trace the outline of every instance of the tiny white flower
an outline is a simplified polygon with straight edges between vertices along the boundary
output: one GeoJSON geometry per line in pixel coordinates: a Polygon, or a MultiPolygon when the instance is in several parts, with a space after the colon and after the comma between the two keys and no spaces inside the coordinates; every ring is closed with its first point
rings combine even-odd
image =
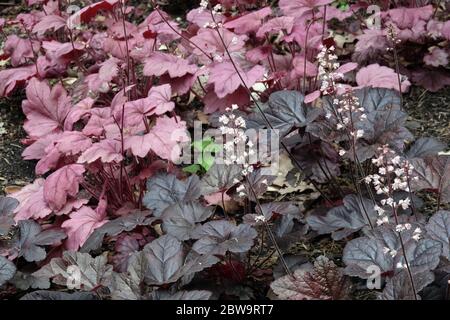
{"type": "Polygon", "coordinates": [[[402,208],[404,210],[408,209],[411,203],[410,199],[408,198],[400,200],[399,199],[399,203],[398,203],[402,208]]]}
{"type": "Polygon", "coordinates": [[[263,215],[259,215],[255,216],[255,221],[258,222],[265,222],[266,220],[265,216],[263,215]]]}
{"type": "Polygon", "coordinates": [[[344,156],[346,153],[346,151],[342,149],[340,151],[339,149],[339,154],[340,156],[344,156]]]}
{"type": "Polygon", "coordinates": [[[224,124],[225,124],[225,125],[229,123],[229,120],[227,116],[225,115],[223,115],[219,117],[219,121],[224,124]]]}
{"type": "Polygon", "coordinates": [[[364,133],[364,130],[360,129],[358,131],[357,129],[356,136],[358,138],[359,138],[363,137],[364,133]]]}

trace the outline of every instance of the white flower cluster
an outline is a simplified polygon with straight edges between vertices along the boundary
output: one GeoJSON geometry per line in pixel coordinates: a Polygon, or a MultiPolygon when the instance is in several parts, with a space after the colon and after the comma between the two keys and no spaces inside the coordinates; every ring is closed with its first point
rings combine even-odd
{"type": "Polygon", "coordinates": [[[395,227],[396,232],[402,232],[408,230],[410,230],[412,226],[411,225],[410,223],[406,223],[404,224],[400,224],[396,225],[396,229],[395,227]]]}
{"type": "Polygon", "coordinates": [[[333,94],[336,90],[336,80],[342,79],[343,74],[336,72],[340,65],[337,61],[338,57],[334,54],[335,49],[334,46],[329,47],[321,46],[320,51],[317,57],[318,63],[318,76],[321,81],[320,91],[325,95],[333,94]]]}
{"type": "Polygon", "coordinates": [[[211,22],[207,22],[202,26],[205,28],[210,28],[208,27],[215,29],[215,28],[219,28],[223,26],[223,24],[219,22],[220,23],[211,22]]]}
{"type": "Polygon", "coordinates": [[[255,218],[255,222],[265,222],[266,220],[265,216],[263,215],[256,215],[255,218]]]}
{"type": "MultiPolygon", "coordinates": [[[[351,140],[351,143],[355,143],[357,139],[364,137],[364,130],[357,127],[357,123],[367,119],[364,108],[360,106],[358,97],[354,95],[351,89],[347,89],[341,97],[333,99],[333,103],[332,110],[335,114],[333,115],[330,110],[326,115],[327,120],[328,119],[334,116],[334,120],[337,122],[336,129],[341,131],[345,131],[351,140]]],[[[342,149],[338,152],[342,156],[346,155],[346,150],[342,149]]]]}
{"type": "Polygon", "coordinates": [[[219,129],[222,134],[226,135],[226,141],[224,145],[224,149],[226,152],[224,162],[226,165],[230,165],[234,163],[242,166],[243,168],[242,173],[244,176],[253,171],[253,167],[249,162],[249,157],[255,154],[253,142],[249,140],[244,130],[246,127],[246,122],[241,116],[237,116],[232,112],[240,108],[236,105],[232,105],[232,107],[225,110],[230,113],[229,115],[225,114],[220,116],[219,120],[222,125],[219,129]]]}
{"type": "Polygon", "coordinates": [[[213,8],[212,14],[213,13],[215,15],[220,14],[220,13],[222,9],[222,5],[220,4],[216,4],[213,8]]]}
{"type": "Polygon", "coordinates": [[[201,0],[200,4],[198,5],[200,5],[200,9],[199,11],[201,12],[206,9],[207,9],[209,3],[208,0],[201,0]]]}
{"type": "MultiPolygon", "coordinates": [[[[408,181],[412,174],[414,167],[408,162],[410,161],[402,159],[391,149],[386,144],[385,146],[378,148],[379,154],[377,158],[372,159],[372,163],[378,167],[378,174],[373,174],[365,177],[365,182],[373,185],[377,193],[386,197],[380,201],[382,206],[375,205],[374,208],[378,213],[379,217],[376,224],[381,225],[390,221],[385,214],[385,207],[387,206],[395,210],[400,207],[405,210],[409,208],[411,204],[411,199],[408,197],[395,202],[393,198],[394,191],[398,191],[401,190],[409,192],[408,181]]],[[[408,225],[404,227],[408,229],[408,225]]]]}
{"type": "Polygon", "coordinates": [[[393,259],[397,254],[397,250],[393,249],[391,249],[388,247],[384,247],[383,249],[383,253],[385,254],[389,254],[393,259]]]}

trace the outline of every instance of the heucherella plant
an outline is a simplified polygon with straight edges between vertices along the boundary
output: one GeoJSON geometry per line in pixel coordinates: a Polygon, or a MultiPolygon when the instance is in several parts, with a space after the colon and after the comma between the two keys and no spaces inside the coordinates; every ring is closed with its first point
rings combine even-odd
{"type": "Polygon", "coordinates": [[[235,298],[244,299],[354,299],[366,285],[375,299],[415,299],[442,298],[448,277],[450,221],[450,158],[446,145],[432,138],[414,137],[403,97],[413,85],[434,92],[450,85],[448,43],[450,39],[449,6],[443,1],[381,1],[375,8],[372,1],[293,0],[267,1],[202,0],[179,18],[160,0],[143,5],[122,0],[78,1],[28,0],[29,10],[0,20],[1,54],[0,97],[22,96],[24,159],[35,162],[35,181],[0,199],[0,296],[28,299],[130,299],[135,300],[235,298]],[[377,285],[367,285],[375,276],[377,285]]]}

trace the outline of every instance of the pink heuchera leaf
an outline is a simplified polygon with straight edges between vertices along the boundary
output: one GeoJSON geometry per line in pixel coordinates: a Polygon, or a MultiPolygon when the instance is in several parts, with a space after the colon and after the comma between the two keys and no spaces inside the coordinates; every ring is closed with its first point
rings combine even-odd
{"type": "Polygon", "coordinates": [[[450,40],[450,20],[448,21],[447,21],[443,24],[441,32],[444,37],[448,40],[450,40]]]}
{"type": "Polygon", "coordinates": [[[268,58],[270,54],[272,51],[272,47],[267,45],[268,46],[265,46],[257,47],[248,51],[247,52],[245,56],[247,60],[255,64],[268,58]]]}
{"type": "Polygon", "coordinates": [[[91,147],[92,143],[91,139],[87,137],[82,133],[78,131],[65,131],[56,141],[56,147],[61,154],[70,155],[75,155],[80,153],[86,150],[91,147]]]}
{"type": "Polygon", "coordinates": [[[317,90],[313,92],[306,95],[304,99],[304,103],[310,103],[314,101],[319,98],[321,94],[319,90],[317,90]]]}
{"type": "MultiPolygon", "coordinates": [[[[197,35],[189,39],[205,52],[209,54],[218,55],[223,55],[226,51],[224,46],[217,32],[219,32],[224,42],[226,47],[230,53],[235,52],[241,50],[245,45],[245,41],[249,38],[245,35],[238,35],[228,30],[223,28],[219,28],[218,31],[213,29],[208,28],[206,29],[200,29],[197,35]]],[[[193,46],[193,53],[199,56],[204,57],[204,53],[197,48],[193,46]]]]}
{"type": "Polygon", "coordinates": [[[172,93],[171,91],[171,87],[168,83],[160,86],[154,86],[149,90],[148,97],[132,101],[125,103],[125,123],[129,126],[135,126],[143,123],[143,118],[155,114],[160,115],[173,110],[175,106],[174,102],[170,101],[172,93]]]}
{"type": "Polygon", "coordinates": [[[345,74],[354,70],[358,67],[358,64],[356,63],[350,62],[342,65],[336,70],[336,73],[343,74],[345,74]]]}
{"type": "Polygon", "coordinates": [[[32,183],[24,187],[19,191],[12,194],[10,196],[15,198],[19,201],[19,205],[14,211],[16,214],[14,218],[16,222],[21,220],[34,219],[43,219],[53,213],[56,215],[62,215],[67,214],[73,210],[74,208],[77,209],[88,202],[88,199],[71,199],[59,210],[53,211],[44,200],[44,189],[45,179],[39,178],[32,183]]]}
{"type": "Polygon", "coordinates": [[[180,143],[188,142],[190,140],[186,132],[186,123],[178,118],[180,117],[172,117],[162,116],[164,117],[157,118],[155,126],[147,134],[128,137],[125,142],[125,148],[130,149],[133,154],[140,157],[145,157],[151,149],[156,154],[163,159],[169,160],[173,162],[179,158],[181,151],[180,143]]]}
{"type": "Polygon", "coordinates": [[[154,113],[160,115],[173,110],[175,107],[175,103],[171,101],[172,93],[171,86],[168,84],[163,84],[165,85],[155,86],[150,89],[148,93],[148,98],[152,104],[156,106],[154,113]]]}
{"type": "Polygon", "coordinates": [[[97,73],[91,74],[86,77],[86,81],[89,89],[95,92],[100,92],[107,93],[110,89],[110,82],[118,75],[119,69],[118,63],[121,61],[113,57],[101,63],[101,67],[97,73]]]}
{"type": "Polygon", "coordinates": [[[57,148],[50,146],[46,149],[46,155],[41,159],[39,161],[36,165],[35,169],[35,173],[38,175],[42,175],[49,171],[49,170],[54,169],[56,168],[61,157],[61,154],[57,148]]]}
{"type": "Polygon", "coordinates": [[[358,40],[355,47],[355,54],[360,54],[363,59],[375,52],[385,51],[387,46],[387,40],[385,31],[376,29],[368,29],[363,31],[363,34],[356,37],[358,40]]]}
{"type": "Polygon", "coordinates": [[[168,73],[171,78],[180,77],[184,76],[188,73],[193,74],[198,70],[197,66],[191,64],[186,60],[173,55],[157,52],[150,55],[146,60],[143,71],[144,75],[149,76],[160,76],[166,73],[168,73]]]}
{"type": "Polygon", "coordinates": [[[231,21],[225,23],[223,27],[230,29],[234,29],[234,32],[238,34],[245,34],[251,32],[257,31],[260,26],[263,19],[272,13],[271,7],[265,7],[261,9],[244,15],[238,18],[231,21]]]}
{"type": "Polygon", "coordinates": [[[202,74],[207,70],[205,69],[200,69],[194,74],[187,73],[187,74],[181,77],[172,78],[167,74],[162,75],[160,78],[160,84],[170,84],[172,90],[174,94],[181,95],[186,94],[191,88],[197,79],[198,76],[202,74]]]}
{"type": "Polygon", "coordinates": [[[40,81],[34,78],[29,81],[26,91],[27,100],[23,101],[22,108],[27,118],[24,125],[25,130],[31,137],[42,137],[49,133],[59,131],[63,128],[65,119],[70,109],[71,105],[70,99],[62,85],[58,83],[51,89],[45,81],[40,81]]]}
{"type": "Polygon", "coordinates": [[[155,9],[147,17],[139,26],[139,30],[146,32],[151,32],[157,35],[161,42],[170,42],[181,37],[179,35],[181,31],[178,26],[178,24],[171,20],[170,16],[160,9],[158,13],[155,9]],[[166,21],[164,21],[161,17],[162,14],[166,21]],[[177,32],[173,31],[176,30],[177,32]]]}
{"type": "Polygon", "coordinates": [[[53,145],[56,140],[60,137],[62,133],[60,132],[58,133],[54,133],[48,134],[40,138],[33,143],[25,149],[22,153],[22,157],[26,160],[37,160],[42,158],[47,154],[46,150],[49,146],[53,145]]]}
{"type": "Polygon", "coordinates": [[[225,109],[229,107],[234,104],[241,106],[247,106],[250,102],[250,98],[245,88],[241,86],[235,91],[231,94],[227,95],[223,98],[219,98],[213,90],[209,90],[203,99],[205,106],[204,111],[207,115],[218,111],[225,112],[225,109]]]}
{"type": "Polygon", "coordinates": [[[387,11],[386,15],[389,15],[393,23],[401,29],[411,29],[422,20],[423,21],[428,21],[433,14],[434,10],[432,5],[422,7],[418,8],[409,8],[403,7],[392,9],[387,11]]]}
{"type": "Polygon", "coordinates": [[[441,66],[445,66],[449,63],[448,54],[446,51],[437,47],[434,47],[431,51],[431,53],[424,56],[423,60],[425,64],[430,65],[436,67],[441,66]]]}
{"type": "Polygon", "coordinates": [[[87,97],[82,100],[72,107],[66,117],[64,125],[64,130],[72,130],[74,124],[81,119],[82,119],[83,116],[87,115],[95,102],[95,100],[89,97],[87,97]]]}
{"type": "Polygon", "coordinates": [[[22,64],[28,60],[34,57],[34,52],[38,52],[40,48],[39,42],[33,41],[33,49],[29,39],[23,39],[13,34],[13,35],[8,36],[5,42],[4,47],[4,51],[6,55],[10,56],[11,60],[11,65],[14,67],[18,66],[22,64]]]}
{"type": "Polygon", "coordinates": [[[99,142],[95,143],[88,149],[82,153],[77,162],[80,163],[91,163],[96,161],[100,159],[104,163],[119,162],[123,160],[123,157],[121,153],[121,145],[120,141],[109,139],[104,139],[99,142]]]}
{"type": "Polygon", "coordinates": [[[105,11],[111,11],[114,7],[119,1],[117,0],[104,0],[92,4],[87,6],[76,12],[67,19],[67,25],[72,28],[82,23],[85,23],[97,15],[98,12],[102,10],[105,11]]]}
{"type": "Polygon", "coordinates": [[[66,19],[58,15],[54,14],[49,14],[47,15],[42,17],[38,23],[33,26],[32,32],[39,34],[43,34],[44,33],[48,30],[53,29],[53,31],[56,31],[66,25],[66,19]]]}
{"type": "MultiPolygon", "coordinates": [[[[394,70],[390,68],[376,64],[372,64],[368,66],[363,68],[362,68],[357,72],[356,77],[356,81],[359,87],[372,87],[392,89],[399,91],[398,77],[394,70]]],[[[401,91],[406,93],[411,83],[407,80],[403,80],[401,83],[401,91]]]]}
{"type": "Polygon", "coordinates": [[[306,77],[313,77],[317,75],[317,67],[311,62],[307,60],[302,56],[297,56],[293,59],[292,63],[294,68],[291,73],[292,78],[300,77],[304,77],[306,74],[306,77]]]}
{"type": "MultiPolygon", "coordinates": [[[[242,82],[232,63],[229,61],[225,61],[225,62],[213,64],[210,70],[209,83],[214,84],[214,90],[218,98],[223,98],[227,95],[232,93],[238,89],[242,84],[242,82]]],[[[252,67],[246,66],[246,71],[236,62],[235,62],[238,69],[247,87],[251,87],[252,85],[263,77],[265,72],[265,68],[260,65],[256,65],[252,67]]]]}
{"type": "MultiPolygon", "coordinates": [[[[351,9],[344,11],[340,9],[333,6],[327,6],[326,9],[326,20],[328,21],[332,19],[336,19],[340,21],[342,21],[350,17],[354,14],[354,11],[351,9]]],[[[322,17],[323,15],[323,9],[321,9],[318,16],[322,17]]]]}
{"type": "Polygon", "coordinates": [[[283,13],[288,16],[299,17],[317,7],[327,5],[334,1],[332,0],[279,0],[279,6],[283,13]]]}
{"type": "Polygon", "coordinates": [[[283,41],[290,42],[295,41],[302,47],[306,46],[309,48],[318,48],[322,41],[322,23],[315,22],[310,25],[303,19],[296,19],[292,31],[289,35],[283,37],[283,41]],[[307,31],[309,27],[309,33],[307,31]]]}
{"type": "Polygon", "coordinates": [[[111,107],[105,107],[103,108],[94,108],[90,110],[91,116],[82,131],[85,135],[89,136],[91,135],[95,136],[99,136],[103,134],[105,130],[105,126],[111,123],[115,123],[111,116],[111,107]]]}
{"type": "Polygon", "coordinates": [[[78,250],[78,248],[82,246],[95,229],[100,227],[107,222],[105,209],[106,203],[101,203],[107,200],[102,199],[98,206],[95,210],[87,206],[83,206],[77,211],[70,214],[70,219],[63,222],[62,227],[67,231],[68,238],[65,244],[68,250],[78,250]]]}
{"type": "Polygon", "coordinates": [[[26,66],[22,67],[3,70],[0,71],[0,97],[4,97],[9,95],[18,85],[23,83],[27,80],[32,77],[36,74],[36,69],[35,65],[26,66]]]}
{"type": "Polygon", "coordinates": [[[54,210],[60,210],[66,203],[68,195],[74,197],[77,195],[79,188],[79,184],[83,179],[83,174],[85,170],[84,166],[79,164],[72,164],[63,167],[51,174],[46,180],[44,184],[44,198],[49,207],[54,210]]]}
{"type": "Polygon", "coordinates": [[[51,214],[52,210],[48,206],[44,199],[44,186],[45,180],[41,178],[36,180],[32,183],[24,187],[19,191],[10,195],[15,198],[19,201],[19,206],[15,210],[16,214],[14,218],[16,222],[22,220],[26,220],[32,218],[38,219],[39,218],[43,218],[51,214]]]}
{"type": "Polygon", "coordinates": [[[273,33],[277,33],[281,31],[286,31],[288,34],[292,31],[294,23],[294,17],[283,16],[282,17],[278,17],[274,18],[263,24],[256,34],[257,37],[261,38],[265,36],[267,34],[273,33]]]}
{"type": "MultiPolygon", "coordinates": [[[[203,27],[207,24],[213,23],[212,17],[211,15],[211,11],[201,8],[197,8],[188,12],[187,16],[186,17],[187,21],[188,21],[195,24],[199,27],[203,27]]],[[[219,13],[214,15],[214,19],[216,23],[223,22],[224,18],[224,16],[223,15],[219,13]]]]}

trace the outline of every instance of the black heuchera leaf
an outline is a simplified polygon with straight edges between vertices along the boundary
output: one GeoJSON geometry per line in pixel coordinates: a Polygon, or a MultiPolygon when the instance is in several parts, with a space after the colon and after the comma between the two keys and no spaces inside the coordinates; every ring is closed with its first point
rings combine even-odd
{"type": "MultiPolygon", "coordinates": [[[[393,277],[389,278],[383,291],[379,296],[379,300],[411,300],[420,299],[419,294],[415,297],[410,278],[406,270],[402,270],[394,275],[393,277]]],[[[414,287],[417,293],[419,292],[434,280],[434,276],[432,272],[426,271],[422,273],[417,273],[413,275],[414,287]]]]}
{"type": "MultiPolygon", "coordinates": [[[[396,111],[400,110],[400,98],[398,94],[395,90],[376,88],[365,88],[352,91],[358,99],[361,106],[364,107],[366,114],[375,114],[379,111],[396,111]]],[[[344,140],[348,138],[342,133],[340,133],[335,129],[337,124],[333,117],[330,119],[325,119],[324,114],[313,123],[309,123],[306,131],[323,140],[330,142],[338,140],[344,140]]],[[[326,113],[334,114],[333,105],[333,99],[330,97],[324,97],[322,100],[324,109],[326,113]]],[[[356,123],[355,125],[360,129],[366,129],[367,126],[372,131],[372,126],[369,121],[364,121],[364,123],[356,123]]]]}
{"type": "Polygon", "coordinates": [[[229,221],[221,220],[219,221],[212,221],[196,228],[196,229],[193,233],[193,238],[198,239],[193,245],[193,249],[199,253],[204,254],[212,254],[223,255],[228,251],[239,253],[247,252],[253,246],[253,239],[257,236],[257,232],[249,225],[243,224],[236,226],[229,221]]]}
{"type": "Polygon", "coordinates": [[[349,280],[344,274],[342,268],[338,268],[333,262],[324,256],[320,256],[316,259],[313,268],[309,263],[298,269],[294,273],[293,277],[287,275],[277,279],[271,285],[272,290],[277,294],[280,299],[299,300],[308,300],[312,299],[329,300],[334,300],[347,299],[349,294],[350,284],[349,280]]]}
{"type": "MultiPolygon", "coordinates": [[[[363,278],[367,278],[371,273],[368,268],[374,265],[379,267],[382,273],[389,272],[398,272],[403,269],[396,267],[399,263],[404,264],[405,260],[403,256],[399,237],[397,232],[389,227],[382,226],[370,231],[367,236],[349,241],[344,249],[343,260],[347,267],[345,269],[346,274],[363,278]],[[390,250],[395,250],[396,253],[394,257],[388,252],[386,252],[386,248],[390,250]]],[[[413,232],[419,226],[414,224],[410,230],[402,232],[402,236],[404,243],[409,265],[414,274],[432,270],[436,268],[439,263],[439,257],[442,251],[442,245],[437,241],[428,238],[424,238],[417,241],[412,238],[413,232]]]]}
{"type": "Polygon", "coordinates": [[[117,238],[114,249],[115,253],[111,260],[113,264],[115,271],[124,272],[127,270],[128,265],[130,257],[133,253],[138,251],[140,247],[139,243],[135,236],[124,234],[117,238]]]}
{"type": "Polygon", "coordinates": [[[4,236],[4,235],[8,234],[9,231],[12,225],[14,225],[14,220],[13,218],[14,216],[13,212],[19,203],[16,199],[8,197],[0,196],[0,236],[4,236]]]}
{"type": "Polygon", "coordinates": [[[50,282],[48,278],[44,277],[38,277],[35,275],[30,273],[26,273],[19,271],[17,271],[13,278],[8,282],[12,283],[16,288],[23,290],[27,290],[31,288],[34,289],[49,289],[50,287],[50,282]]]}
{"type": "MultiPolygon", "coordinates": [[[[314,110],[307,113],[304,103],[304,97],[300,92],[296,91],[283,90],[271,94],[267,104],[260,105],[267,119],[274,129],[280,130],[280,136],[285,136],[293,127],[304,127],[307,123],[312,121],[319,113],[314,110]]],[[[247,119],[247,126],[250,128],[256,128],[267,127],[267,124],[259,110],[255,110],[247,119]]]]}
{"type": "Polygon", "coordinates": [[[146,283],[153,285],[160,285],[174,282],[182,276],[179,272],[183,265],[184,261],[184,255],[182,245],[182,243],[174,237],[170,235],[164,235],[157,239],[146,245],[143,250],[148,261],[148,271],[146,274],[146,283]]]}
{"type": "Polygon", "coordinates": [[[418,178],[417,180],[413,179],[411,182],[411,188],[416,191],[424,189],[434,189],[440,196],[442,203],[450,203],[450,155],[442,155],[438,156],[427,157],[424,159],[416,158],[411,160],[411,163],[414,167],[414,173],[418,178]]]}
{"type": "Polygon", "coordinates": [[[414,142],[406,153],[406,155],[409,159],[416,158],[422,158],[430,156],[437,155],[441,151],[443,151],[446,147],[446,145],[434,138],[424,137],[418,139],[414,142]]]}
{"type": "Polygon", "coordinates": [[[180,240],[187,240],[191,238],[191,233],[199,223],[204,221],[210,217],[213,212],[213,208],[202,206],[198,201],[190,201],[192,202],[180,203],[175,203],[164,210],[161,217],[163,221],[162,226],[164,231],[180,240]]]}
{"type": "Polygon", "coordinates": [[[262,195],[267,191],[268,185],[271,185],[274,180],[276,179],[276,175],[269,175],[263,174],[263,170],[260,168],[248,174],[247,179],[244,183],[246,186],[246,190],[248,190],[248,195],[247,193],[248,198],[252,201],[256,201],[254,194],[258,197],[262,195]],[[253,194],[252,189],[254,192],[253,194]]]}
{"type": "MultiPolygon", "coordinates": [[[[359,161],[364,161],[372,157],[376,154],[378,148],[386,144],[395,150],[402,151],[405,146],[405,141],[411,141],[414,137],[404,126],[408,114],[398,110],[379,110],[371,112],[367,115],[367,119],[357,126],[360,127],[364,130],[364,137],[358,140],[356,147],[356,151],[359,161]]],[[[348,156],[352,159],[351,155],[348,156]]]]}
{"type": "Polygon", "coordinates": [[[442,244],[443,248],[442,253],[443,256],[450,260],[450,247],[449,243],[450,239],[450,211],[440,210],[433,215],[430,219],[428,223],[425,227],[428,235],[433,239],[438,241],[442,244]]]}
{"type": "Polygon", "coordinates": [[[94,250],[96,250],[101,247],[104,236],[116,236],[125,231],[130,231],[134,229],[138,226],[145,226],[151,224],[157,219],[153,217],[149,217],[151,211],[137,211],[132,213],[125,216],[122,216],[113,220],[109,221],[99,228],[94,231],[87,240],[84,244],[80,250],[80,252],[88,252],[94,250]]]}
{"type": "MultiPolygon", "coordinates": [[[[354,91],[354,95],[359,98],[359,103],[364,109],[367,116],[367,120],[358,121],[354,124],[355,128],[364,130],[364,138],[358,139],[356,152],[359,161],[363,161],[372,157],[380,146],[386,144],[399,151],[403,151],[405,140],[413,140],[413,136],[404,126],[407,115],[400,110],[400,99],[398,93],[393,90],[373,88],[366,88],[354,91]]],[[[336,123],[333,123],[333,118],[327,119],[321,116],[317,121],[307,127],[307,131],[325,141],[347,140],[349,138],[344,134],[336,134],[336,123]]],[[[322,100],[324,109],[334,115],[333,106],[333,99],[327,97],[322,100]]],[[[346,156],[353,161],[354,158],[352,149],[346,156]]]]}
{"type": "Polygon", "coordinates": [[[202,189],[205,194],[207,194],[220,191],[224,192],[234,184],[234,179],[241,177],[241,173],[242,169],[237,165],[233,164],[231,165],[227,165],[219,164],[215,163],[208,171],[202,179],[202,189]]]}
{"type": "Polygon", "coordinates": [[[71,266],[79,270],[79,281],[80,289],[84,291],[89,291],[101,286],[109,287],[111,283],[112,273],[112,266],[107,264],[107,258],[106,254],[101,255],[94,258],[87,253],[76,252],[72,251],[65,251],[62,258],[53,258],[49,263],[33,274],[35,277],[45,277],[52,280],[55,284],[66,286],[70,277],[70,273],[67,267],[71,266]]]}
{"type": "Polygon", "coordinates": [[[42,229],[40,225],[32,220],[23,220],[18,223],[20,231],[20,239],[19,243],[20,247],[20,251],[19,256],[23,256],[28,262],[41,261],[46,258],[46,251],[42,246],[58,244],[62,239],[66,238],[66,234],[62,229],[54,228],[42,231],[42,229]]]}
{"type": "Polygon", "coordinates": [[[326,215],[309,215],[306,219],[309,226],[320,234],[332,233],[332,238],[335,240],[339,240],[370,225],[367,216],[368,216],[373,226],[377,219],[377,214],[374,208],[373,202],[369,199],[363,198],[362,201],[355,195],[347,195],[343,201],[343,205],[334,208],[328,211],[326,215]]]}
{"type": "Polygon", "coordinates": [[[341,158],[333,147],[328,143],[315,138],[309,139],[306,135],[302,142],[296,146],[291,150],[293,155],[300,164],[303,170],[307,176],[320,183],[323,183],[327,181],[331,178],[340,174],[339,163],[341,158]]]}
{"type": "Polygon", "coordinates": [[[148,208],[152,210],[154,216],[159,217],[168,206],[177,202],[184,202],[196,200],[202,195],[201,185],[198,176],[194,175],[183,181],[177,179],[175,175],[167,174],[159,174],[154,176],[147,181],[147,190],[148,190],[143,199],[143,204],[148,208]]]}
{"type": "Polygon", "coordinates": [[[139,300],[144,299],[144,293],[142,290],[142,284],[145,278],[145,275],[148,269],[148,260],[145,255],[145,251],[142,251],[133,253],[129,259],[128,267],[127,268],[127,272],[123,273],[114,273],[113,276],[111,288],[111,298],[117,300],[139,300]]]}
{"type": "Polygon", "coordinates": [[[9,280],[12,279],[16,271],[16,268],[14,264],[3,256],[0,256],[0,286],[1,286],[9,280]]]}
{"type": "Polygon", "coordinates": [[[20,300],[99,300],[98,296],[93,293],[85,292],[77,292],[71,293],[56,291],[39,290],[27,294],[23,296],[20,300]]]}

